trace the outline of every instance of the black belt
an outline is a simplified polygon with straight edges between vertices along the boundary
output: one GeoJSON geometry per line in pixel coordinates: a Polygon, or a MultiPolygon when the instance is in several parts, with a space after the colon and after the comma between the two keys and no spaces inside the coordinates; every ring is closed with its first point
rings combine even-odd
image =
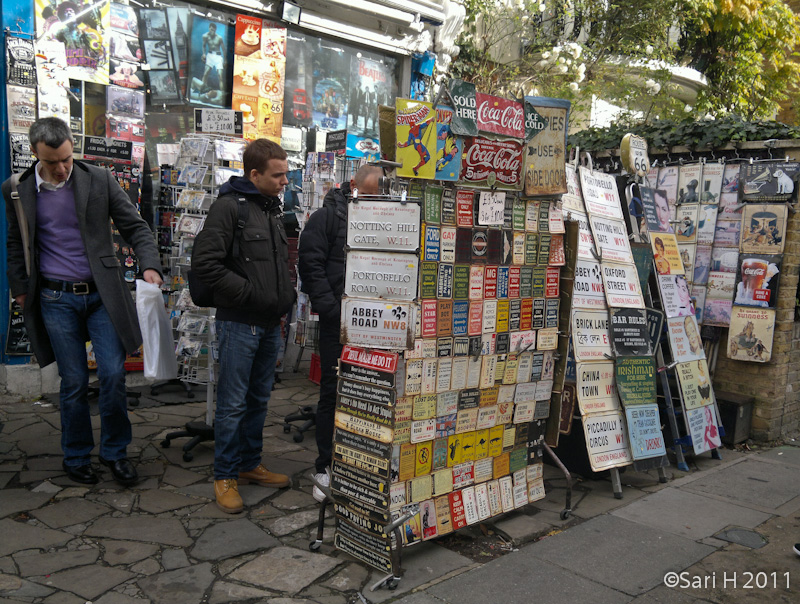
{"type": "Polygon", "coordinates": [[[58,291],[69,292],[78,295],[86,295],[97,291],[96,283],[92,281],[88,282],[74,282],[58,280],[54,280],[43,278],[41,282],[42,287],[58,291]]]}

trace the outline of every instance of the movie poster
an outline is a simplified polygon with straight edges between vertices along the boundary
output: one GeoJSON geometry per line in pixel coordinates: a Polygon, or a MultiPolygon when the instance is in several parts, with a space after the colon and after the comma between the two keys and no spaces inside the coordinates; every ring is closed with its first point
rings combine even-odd
{"type": "Polygon", "coordinates": [[[741,226],[740,249],[743,253],[752,254],[779,254],[783,252],[785,244],[786,228],[788,212],[788,207],[784,204],[757,204],[747,203],[743,209],[741,226]]]}
{"type": "Polygon", "coordinates": [[[403,165],[396,170],[399,177],[433,179],[435,175],[435,161],[431,152],[435,153],[436,145],[436,133],[435,112],[431,103],[397,98],[396,103],[396,115],[397,161],[403,165]]]}
{"type": "MultiPolygon", "coordinates": [[[[311,62],[303,68],[310,71],[314,83],[310,101],[312,105],[313,123],[321,129],[327,131],[346,130],[348,121],[347,113],[349,98],[349,82],[351,69],[351,54],[344,52],[334,43],[316,38],[307,37],[306,44],[313,47],[311,62]]],[[[365,112],[363,116],[372,118],[370,125],[374,128],[373,122],[377,119],[377,110],[373,116],[365,112]]]]}
{"type": "Polygon", "coordinates": [[[728,358],[735,360],[766,363],[771,357],[775,320],[775,310],[738,306],[733,306],[731,314],[728,341],[728,358]]]}
{"type": "Polygon", "coordinates": [[[734,304],[772,308],[777,307],[778,287],[782,255],[769,255],[741,254],[736,281],[734,304]]]}
{"type": "Polygon", "coordinates": [[[660,189],[652,189],[645,187],[639,187],[640,195],[640,199],[646,225],[646,230],[651,233],[659,232],[668,233],[673,233],[673,227],[671,223],[673,212],[669,205],[667,195],[665,191],[660,189]]]}
{"type": "Polygon", "coordinates": [[[34,7],[35,12],[37,41],[55,40],[65,45],[68,78],[108,85],[109,80],[109,44],[108,35],[110,24],[108,0],[98,0],[88,5],[76,0],[35,0],[34,7]]]}
{"type": "Polygon", "coordinates": [[[382,62],[358,56],[352,56],[350,68],[350,87],[349,102],[347,108],[347,131],[361,137],[378,139],[378,105],[387,105],[390,101],[392,76],[388,66],[382,62]]]}
{"type": "Polygon", "coordinates": [[[230,87],[232,68],[231,62],[234,28],[225,21],[212,20],[196,14],[191,14],[191,30],[188,60],[189,68],[189,77],[187,99],[190,104],[223,107],[230,107],[230,87]]]}
{"type": "Polygon", "coordinates": [[[463,139],[459,138],[451,131],[450,126],[453,114],[453,108],[445,106],[436,106],[437,120],[436,172],[435,176],[436,180],[454,181],[459,180],[462,159],[463,145],[463,139]]]}

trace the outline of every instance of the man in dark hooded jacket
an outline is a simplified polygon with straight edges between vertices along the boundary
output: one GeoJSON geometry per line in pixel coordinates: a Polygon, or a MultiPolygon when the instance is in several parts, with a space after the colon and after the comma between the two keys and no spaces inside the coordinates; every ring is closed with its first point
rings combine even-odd
{"type": "Polygon", "coordinates": [[[211,207],[203,229],[196,239],[192,257],[192,270],[201,281],[213,288],[216,312],[216,329],[219,340],[219,369],[215,418],[215,453],[214,470],[216,503],[222,511],[235,514],[244,508],[237,484],[254,483],[279,489],[289,485],[288,476],[268,471],[262,463],[262,433],[280,345],[280,319],[291,308],[295,298],[288,267],[288,244],[282,221],[282,206],[278,196],[288,182],[286,153],[279,145],[266,139],[258,139],[248,144],[243,155],[244,177],[232,177],[220,190],[220,195],[211,207]],[[244,223],[238,239],[236,235],[240,219],[244,223]]]}
{"type": "MultiPolygon", "coordinates": [[[[342,350],[340,342],[340,322],[341,300],[344,288],[345,247],[347,226],[347,199],[356,189],[359,194],[373,195],[379,193],[379,180],[383,173],[380,167],[367,164],[359,169],[349,183],[342,183],[340,188],[330,190],[323,201],[323,207],[310,217],[300,236],[298,269],[303,291],[308,294],[313,311],[319,315],[319,346],[321,366],[320,396],[316,416],[316,437],[318,456],[315,462],[315,480],[327,487],[330,482],[325,469],[331,464],[337,377],[336,366],[342,350]]],[[[315,486],[313,492],[314,498],[321,502],[324,498],[323,492],[315,486]]]]}

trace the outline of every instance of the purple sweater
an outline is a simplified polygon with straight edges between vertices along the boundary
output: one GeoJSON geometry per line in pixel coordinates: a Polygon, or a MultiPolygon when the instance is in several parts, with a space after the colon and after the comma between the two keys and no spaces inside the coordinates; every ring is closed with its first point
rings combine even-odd
{"type": "Polygon", "coordinates": [[[52,190],[42,187],[37,195],[36,237],[39,254],[39,270],[45,278],[70,281],[89,281],[93,279],[79,227],[72,184],[69,183],[58,189],[52,190]]]}

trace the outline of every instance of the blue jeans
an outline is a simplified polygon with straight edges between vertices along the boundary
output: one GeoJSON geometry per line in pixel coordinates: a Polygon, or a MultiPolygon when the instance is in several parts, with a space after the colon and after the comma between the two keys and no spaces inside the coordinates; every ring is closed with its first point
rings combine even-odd
{"type": "Polygon", "coordinates": [[[215,419],[215,450],[214,473],[216,480],[237,479],[239,472],[250,471],[262,463],[263,429],[269,400],[273,384],[276,364],[281,341],[280,326],[266,328],[230,321],[217,321],[216,326],[219,339],[219,373],[215,419]]]}
{"type": "Polygon", "coordinates": [[[65,465],[77,467],[89,464],[94,442],[87,396],[89,375],[85,342],[91,339],[97,364],[97,376],[100,384],[99,407],[101,423],[100,457],[113,461],[126,457],[126,447],[131,441],[131,425],[127,414],[126,375],[124,366],[126,351],[97,292],[83,295],[41,288],[41,308],[43,319],[55,356],[61,380],[60,393],[61,441],[65,465]]]}

